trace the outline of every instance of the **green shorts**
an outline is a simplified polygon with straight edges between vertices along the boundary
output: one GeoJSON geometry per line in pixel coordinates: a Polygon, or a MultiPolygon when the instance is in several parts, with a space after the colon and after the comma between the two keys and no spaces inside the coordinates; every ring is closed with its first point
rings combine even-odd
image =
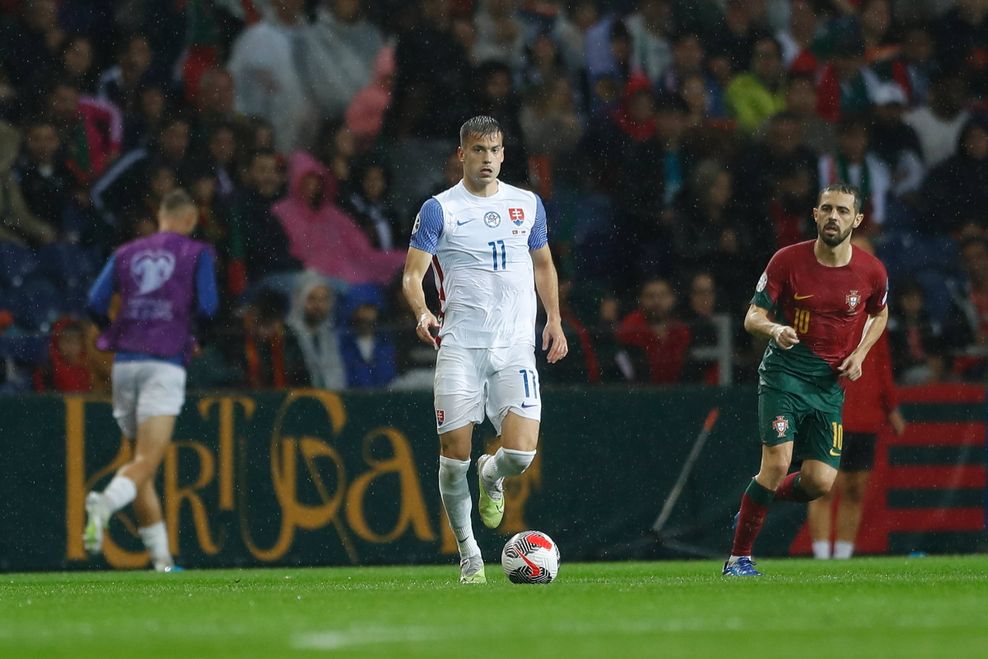
{"type": "Polygon", "coordinates": [[[763,383],[758,392],[759,434],[761,442],[770,447],[794,441],[794,459],[809,459],[818,460],[835,468],[839,467],[843,445],[843,432],[841,412],[843,401],[843,390],[837,387],[835,391],[826,393],[798,393],[766,387],[763,383]]]}

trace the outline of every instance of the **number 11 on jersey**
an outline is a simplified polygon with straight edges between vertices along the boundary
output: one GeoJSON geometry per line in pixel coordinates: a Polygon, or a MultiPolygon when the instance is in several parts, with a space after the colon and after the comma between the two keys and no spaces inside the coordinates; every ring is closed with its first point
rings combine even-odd
{"type": "Polygon", "coordinates": [[[493,270],[497,271],[506,269],[506,249],[504,241],[505,240],[489,241],[488,244],[492,250],[493,270]],[[498,248],[500,248],[500,269],[498,266],[498,248]]]}
{"type": "Polygon", "coordinates": [[[539,389],[537,377],[537,373],[533,370],[524,369],[520,369],[519,372],[522,376],[524,385],[526,399],[539,399],[539,389]]]}

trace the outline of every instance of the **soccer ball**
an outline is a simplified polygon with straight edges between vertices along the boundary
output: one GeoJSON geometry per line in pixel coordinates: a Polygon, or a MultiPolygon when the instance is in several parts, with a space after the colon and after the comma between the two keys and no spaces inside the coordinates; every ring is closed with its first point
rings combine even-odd
{"type": "Polygon", "coordinates": [[[556,577],[559,567],[560,553],[554,541],[545,533],[537,531],[525,531],[515,535],[505,543],[501,558],[502,567],[509,580],[514,583],[529,584],[548,584],[556,577]]]}

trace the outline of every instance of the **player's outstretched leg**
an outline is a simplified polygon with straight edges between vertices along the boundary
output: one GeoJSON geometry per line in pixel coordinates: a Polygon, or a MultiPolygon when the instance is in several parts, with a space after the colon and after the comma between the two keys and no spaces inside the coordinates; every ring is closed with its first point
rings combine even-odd
{"type": "Polygon", "coordinates": [[[479,493],[478,508],[481,519],[485,526],[489,528],[497,528],[503,519],[504,505],[503,479],[490,480],[484,477],[485,466],[494,459],[493,455],[485,454],[478,459],[477,470],[479,485],[479,493]]]}
{"type": "Polygon", "coordinates": [[[478,508],[483,523],[489,528],[497,528],[503,519],[504,507],[503,478],[521,475],[534,460],[537,451],[522,451],[502,447],[493,455],[484,455],[478,461],[479,495],[478,508]]]}
{"type": "Polygon", "coordinates": [[[774,496],[774,492],[760,485],[757,480],[752,479],[742,498],[741,508],[735,519],[734,539],[730,558],[725,562],[722,574],[726,576],[762,576],[760,572],[754,568],[754,563],[751,558],[751,553],[754,542],[763,525],[766,514],[774,496]]]}
{"type": "Polygon", "coordinates": [[[133,481],[124,476],[116,475],[102,493],[94,491],[89,492],[86,498],[85,505],[87,516],[87,521],[83,534],[84,547],[89,554],[96,555],[102,552],[103,535],[113,513],[130,503],[136,497],[136,487],[133,481]]]}
{"type": "Polygon", "coordinates": [[[85,501],[85,508],[87,515],[87,520],[83,535],[84,549],[91,555],[97,555],[102,551],[103,535],[110,516],[99,492],[89,492],[85,501]]]}
{"type": "Polygon", "coordinates": [[[439,488],[450,526],[456,539],[460,556],[460,583],[467,584],[486,583],[484,565],[478,545],[474,537],[470,518],[472,505],[467,478],[470,460],[459,460],[441,456],[439,468],[439,488]]]}
{"type": "Polygon", "coordinates": [[[182,567],[176,566],[170,550],[167,529],[164,522],[160,500],[153,482],[148,481],[138,489],[137,496],[132,504],[139,524],[138,533],[150,556],[152,568],[157,572],[170,573],[182,571],[182,567]]]}

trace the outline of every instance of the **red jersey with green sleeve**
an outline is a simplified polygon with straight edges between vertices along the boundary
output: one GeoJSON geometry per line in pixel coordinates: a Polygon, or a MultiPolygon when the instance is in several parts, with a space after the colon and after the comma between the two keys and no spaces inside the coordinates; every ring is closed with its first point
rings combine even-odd
{"type": "Polygon", "coordinates": [[[789,350],[782,350],[771,340],[758,370],[765,385],[773,386],[772,375],[776,374],[789,382],[787,375],[822,386],[836,385],[836,369],[860,342],[867,317],[876,314],[886,307],[888,280],[884,265],[875,257],[853,246],[850,263],[840,267],[828,267],[818,262],[813,250],[815,241],[807,241],[781,249],[773,256],[758,283],[751,303],[772,312],[776,321],[791,326],[796,330],[800,343],[789,350]]]}

